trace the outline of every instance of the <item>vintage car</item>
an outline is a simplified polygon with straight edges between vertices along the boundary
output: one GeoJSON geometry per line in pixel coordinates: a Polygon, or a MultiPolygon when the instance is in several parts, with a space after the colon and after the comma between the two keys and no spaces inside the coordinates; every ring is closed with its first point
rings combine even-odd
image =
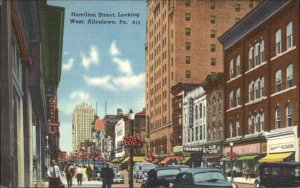
{"type": "Polygon", "coordinates": [[[295,187],[300,187],[300,163],[298,162],[267,162],[265,163],[261,163],[259,169],[259,182],[258,187],[262,188],[269,187],[275,188],[278,187],[290,187],[288,188],[295,187]]]}
{"type": "Polygon", "coordinates": [[[124,182],[124,175],[122,173],[118,172],[117,175],[116,174],[113,180],[113,183],[119,183],[123,184],[124,182]]]}
{"type": "Polygon", "coordinates": [[[156,165],[153,164],[148,162],[137,162],[139,163],[135,163],[133,170],[133,175],[135,179],[136,182],[140,182],[142,181],[142,177],[144,173],[146,173],[151,169],[155,168],[156,165]]]}
{"type": "Polygon", "coordinates": [[[189,169],[189,166],[183,165],[175,165],[173,166],[161,167],[157,167],[153,169],[149,170],[149,172],[144,174],[144,177],[142,183],[142,188],[149,188],[172,187],[174,186],[174,182],[178,173],[186,169],[189,169]]]}
{"type": "Polygon", "coordinates": [[[217,168],[192,168],[183,171],[179,173],[176,177],[175,183],[174,184],[176,188],[237,188],[237,185],[233,184],[234,183],[229,182],[221,170],[217,168]]]}

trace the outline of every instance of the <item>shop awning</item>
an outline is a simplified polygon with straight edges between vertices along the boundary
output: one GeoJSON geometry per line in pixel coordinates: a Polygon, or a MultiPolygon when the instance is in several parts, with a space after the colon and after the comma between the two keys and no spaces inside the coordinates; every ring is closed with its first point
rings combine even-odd
{"type": "Polygon", "coordinates": [[[184,159],[184,157],[182,156],[170,156],[168,157],[167,157],[160,162],[162,163],[166,163],[172,159],[174,159],[174,158],[178,161],[180,161],[184,159]]]}
{"type": "Polygon", "coordinates": [[[111,161],[112,163],[119,162],[124,158],[122,157],[118,158],[116,158],[111,161]]]}
{"type": "Polygon", "coordinates": [[[256,158],[257,157],[259,156],[257,155],[245,155],[247,156],[242,156],[237,159],[238,160],[252,160],[256,158]]]}
{"type": "Polygon", "coordinates": [[[222,161],[230,161],[229,157],[226,156],[221,159],[219,160],[222,161]]]}
{"type": "Polygon", "coordinates": [[[282,162],[283,160],[293,154],[291,153],[293,152],[286,152],[288,153],[283,153],[269,154],[265,157],[259,160],[259,162],[282,162]]]}
{"type": "MultiPolygon", "coordinates": [[[[133,161],[136,162],[140,162],[144,161],[145,157],[143,156],[133,156],[133,161]]],[[[129,162],[129,156],[125,158],[122,162],[122,163],[129,162]]]]}
{"type": "Polygon", "coordinates": [[[220,157],[222,155],[216,154],[214,155],[210,155],[206,156],[206,159],[215,159],[220,157]]]}
{"type": "Polygon", "coordinates": [[[183,157],[185,158],[181,161],[179,161],[183,164],[187,162],[192,158],[190,157],[183,157]]]}

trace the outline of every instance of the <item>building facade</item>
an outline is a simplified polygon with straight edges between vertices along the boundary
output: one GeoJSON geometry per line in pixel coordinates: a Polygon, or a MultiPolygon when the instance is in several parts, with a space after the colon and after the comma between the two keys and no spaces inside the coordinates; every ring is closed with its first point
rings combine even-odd
{"type": "Polygon", "coordinates": [[[49,133],[48,116],[47,89],[50,85],[54,85],[58,86],[60,75],[61,52],[63,31],[64,9],[59,7],[52,6],[48,6],[46,1],[13,1],[0,1],[0,24],[1,32],[0,36],[1,40],[0,63],[0,83],[1,139],[1,181],[0,185],[6,187],[27,187],[40,186],[44,178],[45,171],[50,158],[49,152],[52,148],[48,145],[49,133]],[[46,26],[52,28],[51,35],[45,32],[46,26]],[[46,69],[49,65],[50,55],[54,56],[51,60],[52,68],[46,69]],[[51,20],[44,20],[51,14],[51,20]],[[52,76],[52,80],[48,79],[52,76]],[[50,45],[49,40],[52,40],[50,45]]]}
{"type": "Polygon", "coordinates": [[[115,126],[115,156],[116,158],[120,158],[125,157],[125,149],[123,143],[125,135],[125,122],[123,118],[119,120],[115,126]]]}
{"type": "Polygon", "coordinates": [[[86,140],[92,140],[92,134],[91,130],[92,130],[93,123],[95,120],[95,116],[96,114],[95,109],[93,106],[84,102],[79,105],[76,105],[73,112],[72,119],[72,133],[73,147],[73,151],[77,150],[79,147],[81,142],[83,142],[86,140]]]}
{"type": "Polygon", "coordinates": [[[146,110],[150,120],[150,143],[155,140],[156,144],[164,148],[158,152],[168,153],[172,152],[172,141],[168,135],[173,132],[172,101],[171,87],[180,82],[185,83],[201,83],[206,77],[206,75],[212,72],[223,72],[223,52],[221,44],[218,42],[217,37],[234,24],[255,6],[260,1],[214,1],[202,1],[190,0],[182,1],[172,0],[168,1],[164,0],[147,0],[147,6],[148,14],[146,43],[145,47],[146,51],[146,110]]]}
{"type": "MultiPolygon", "coordinates": [[[[225,121],[226,127],[225,131],[226,143],[233,142],[234,146],[233,150],[240,156],[244,156],[245,161],[239,158],[240,166],[248,166],[254,171],[257,163],[258,162],[268,161],[276,152],[276,161],[299,161],[300,156],[299,149],[299,67],[300,60],[299,55],[299,1],[292,1],[265,1],[262,3],[237,24],[222,35],[220,39],[224,46],[224,67],[226,85],[225,88],[225,97],[226,101],[225,108],[225,121]]],[[[225,146],[224,153],[228,152],[230,148],[225,146]]]]}

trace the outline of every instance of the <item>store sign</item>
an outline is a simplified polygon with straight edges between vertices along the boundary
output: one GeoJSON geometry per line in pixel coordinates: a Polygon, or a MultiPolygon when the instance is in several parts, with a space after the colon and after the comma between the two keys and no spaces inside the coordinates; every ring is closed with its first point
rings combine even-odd
{"type": "Polygon", "coordinates": [[[183,152],[202,152],[203,150],[203,148],[199,146],[183,146],[183,152]]]}
{"type": "Polygon", "coordinates": [[[269,146],[269,153],[274,153],[283,152],[294,151],[296,150],[295,143],[285,143],[283,144],[274,144],[269,146]]]}
{"type": "Polygon", "coordinates": [[[193,100],[191,97],[189,100],[189,106],[188,104],[189,108],[188,107],[189,110],[189,127],[192,128],[193,126],[193,100]]]}
{"type": "Polygon", "coordinates": [[[213,145],[206,146],[205,149],[207,154],[222,154],[222,148],[220,144],[211,144],[213,145]]]}
{"type": "MultiPolygon", "coordinates": [[[[259,143],[253,143],[255,144],[239,145],[234,145],[233,147],[233,151],[238,154],[240,155],[243,154],[252,154],[261,153],[261,144],[259,143]]],[[[224,149],[224,153],[230,152],[230,147],[225,147],[224,149]]]]}

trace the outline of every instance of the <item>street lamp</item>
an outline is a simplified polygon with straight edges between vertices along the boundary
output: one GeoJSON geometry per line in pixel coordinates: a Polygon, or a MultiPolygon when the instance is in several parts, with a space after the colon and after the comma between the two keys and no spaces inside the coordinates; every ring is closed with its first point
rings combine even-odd
{"type": "MultiPolygon", "coordinates": [[[[92,141],[93,143],[94,151],[96,151],[96,139],[93,139],[92,141]]],[[[95,157],[97,156],[93,155],[93,171],[95,172],[95,157]]],[[[94,176],[95,176],[95,173],[93,173],[94,176]]],[[[95,178],[95,177],[94,177],[94,178],[95,178]]]]}
{"type": "MultiPolygon", "coordinates": [[[[129,164],[130,167],[128,168],[130,169],[129,174],[129,188],[133,188],[133,145],[131,146],[130,147],[129,164]]],[[[128,114],[128,118],[130,125],[129,123],[130,127],[130,136],[132,137],[134,133],[133,134],[134,130],[134,115],[132,110],[131,108],[128,114]]]]}
{"type": "MultiPolygon", "coordinates": [[[[230,159],[231,163],[231,182],[233,182],[233,158],[231,155],[230,159]]],[[[230,142],[230,153],[232,154],[233,153],[233,149],[234,143],[232,142],[230,142]]]]}

